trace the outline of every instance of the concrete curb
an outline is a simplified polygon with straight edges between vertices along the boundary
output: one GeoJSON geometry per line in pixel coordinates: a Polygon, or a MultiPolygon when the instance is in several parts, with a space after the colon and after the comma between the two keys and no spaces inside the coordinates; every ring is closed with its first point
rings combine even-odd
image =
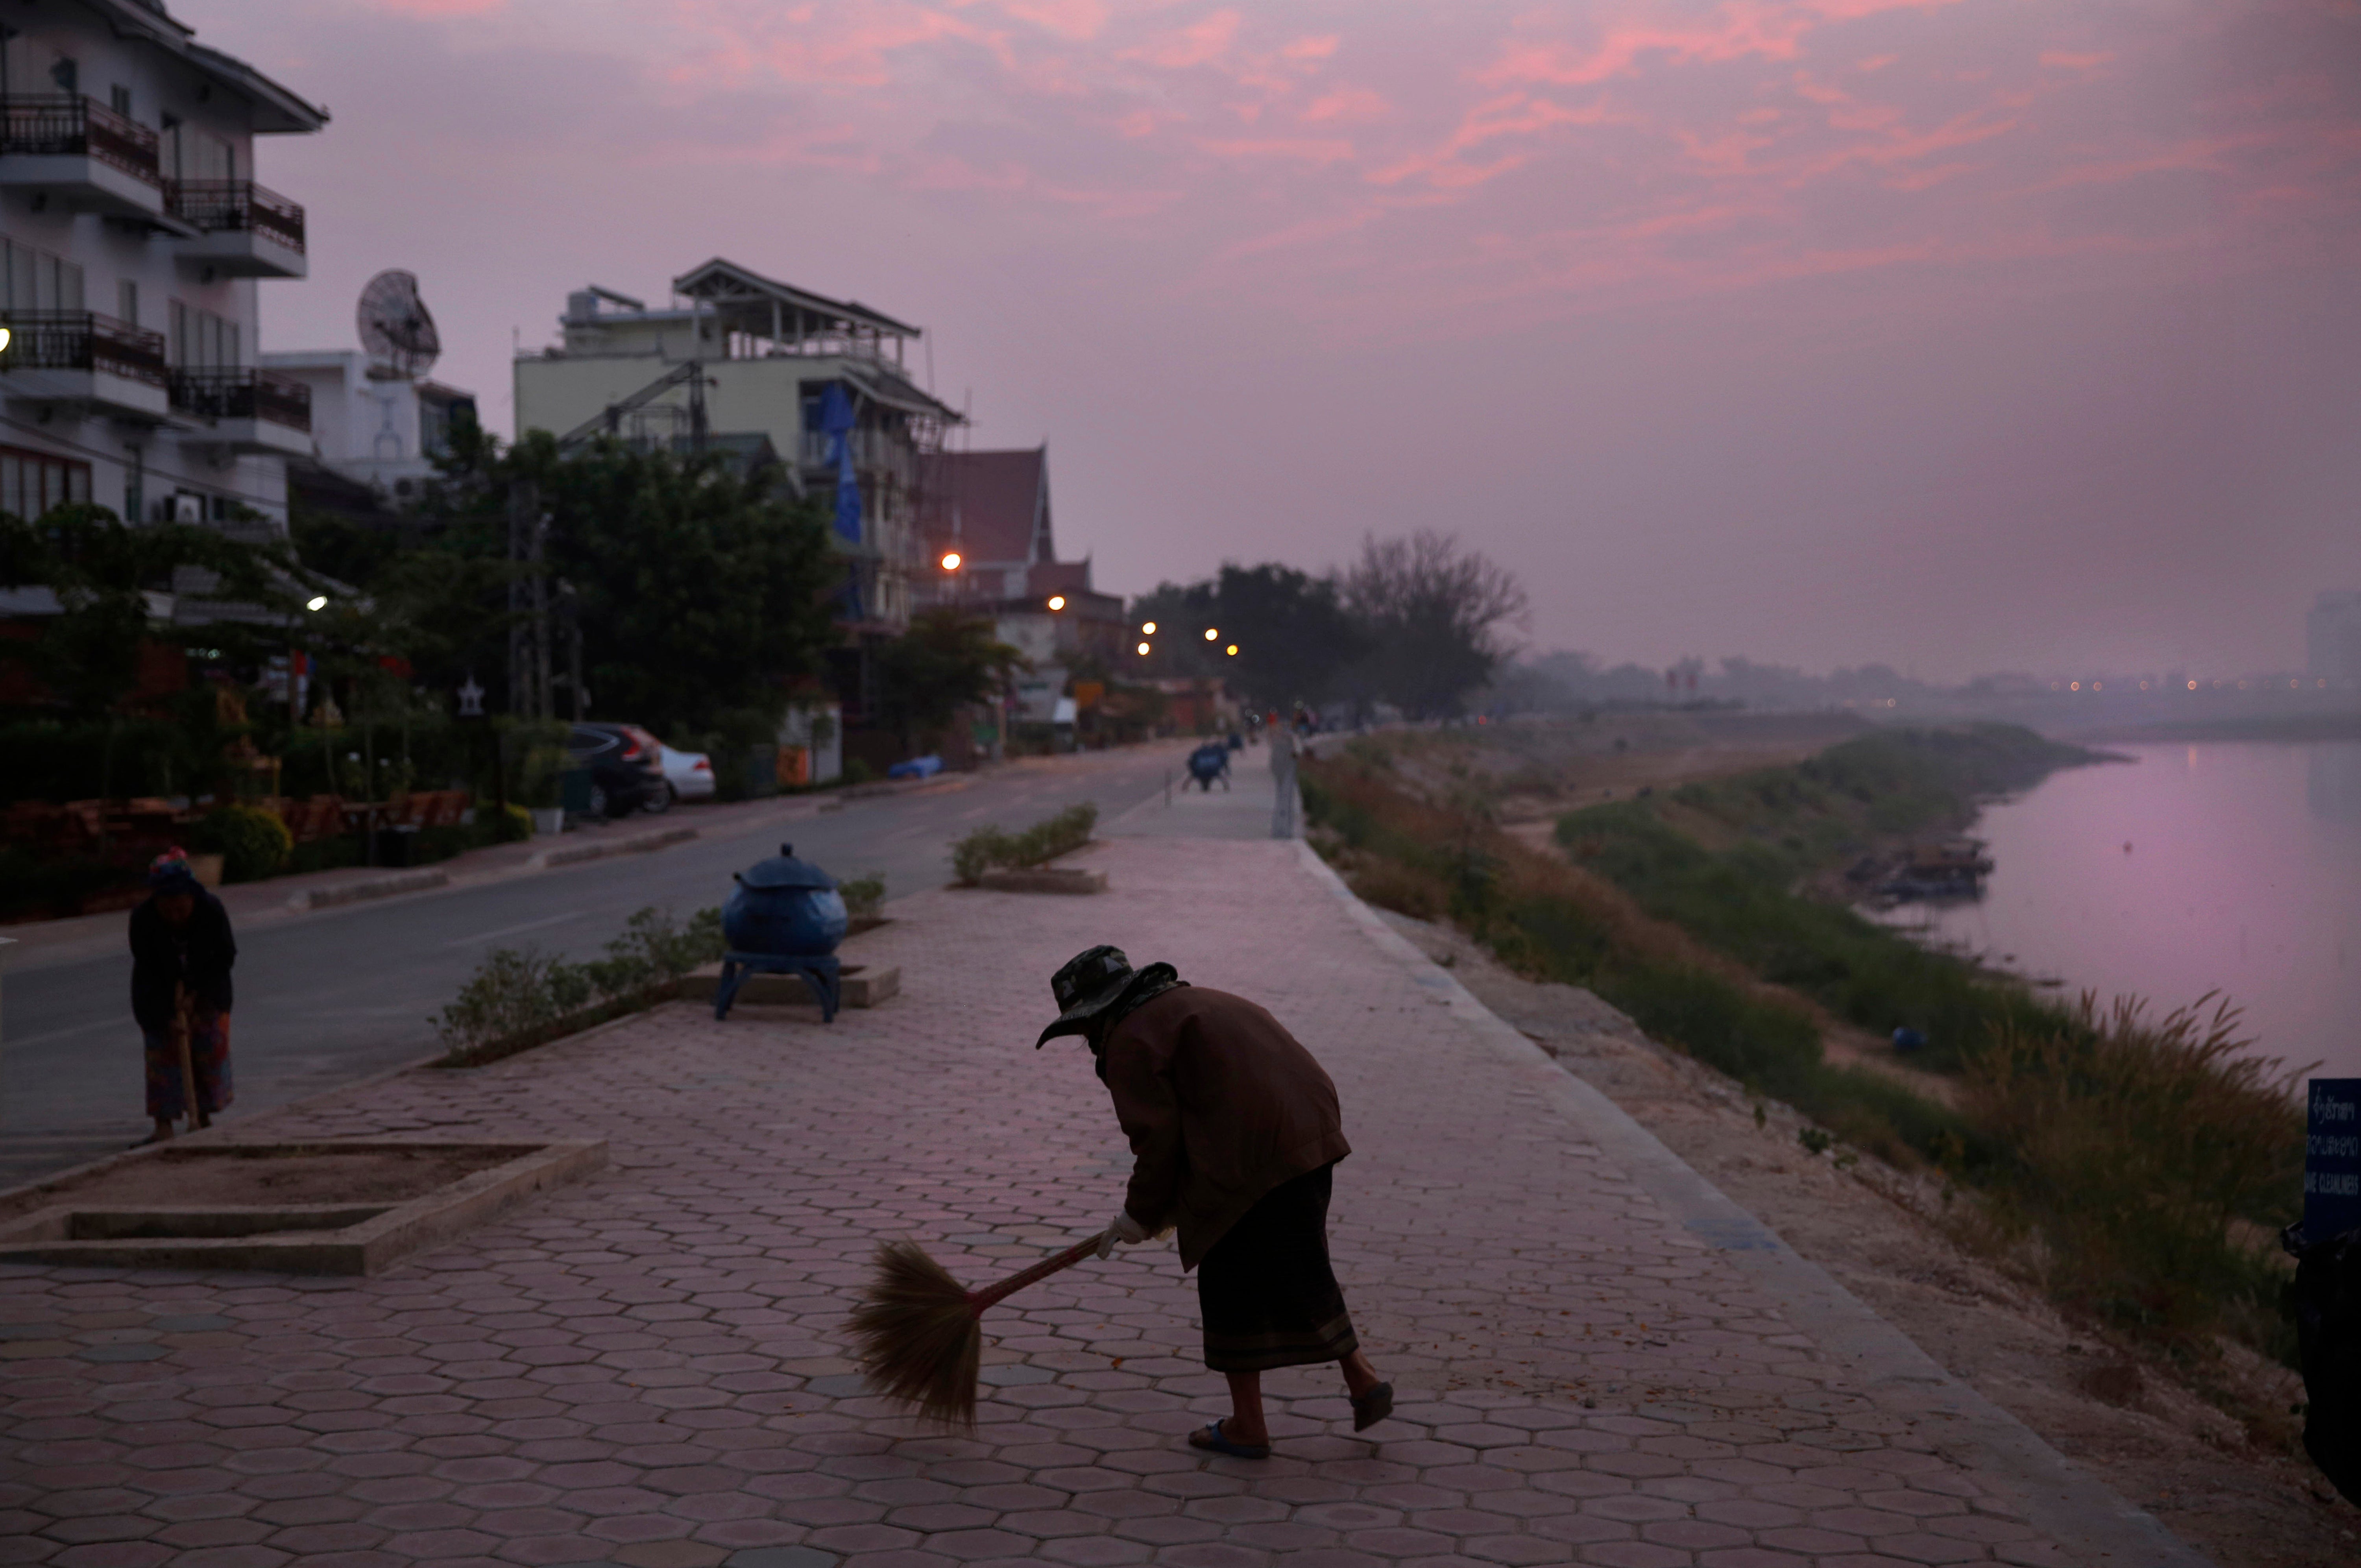
{"type": "Polygon", "coordinates": [[[609,841],[597,841],[540,851],[529,857],[523,864],[527,871],[547,870],[628,853],[648,852],[675,844],[700,838],[698,828],[682,826],[609,841]]]}
{"type": "Polygon", "coordinates": [[[1716,1188],[1606,1096],[1565,1069],[1495,1014],[1360,901],[1308,843],[1297,839],[1299,854],[1314,877],[1333,892],[1376,946],[1396,960],[1476,1036],[1528,1075],[1542,1096],[1611,1157],[1688,1232],[1754,1279],[1796,1328],[1876,1392],[1905,1391],[1920,1413],[1939,1418],[1926,1433],[1951,1459],[1982,1481],[1996,1483],[2024,1507],[2026,1518],[2079,1563],[2152,1568],[2209,1568],[2209,1561],[2069,1461],[2014,1417],[1949,1374],[1922,1349],[1716,1188]]]}
{"type": "Polygon", "coordinates": [[[306,911],[445,886],[451,881],[447,872],[438,869],[421,869],[363,881],[302,890],[287,899],[288,909],[306,911]]]}

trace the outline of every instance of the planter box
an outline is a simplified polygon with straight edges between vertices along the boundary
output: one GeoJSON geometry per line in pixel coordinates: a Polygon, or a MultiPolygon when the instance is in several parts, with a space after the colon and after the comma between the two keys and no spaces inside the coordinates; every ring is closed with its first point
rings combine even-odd
{"type": "MultiPolygon", "coordinates": [[[[847,1009],[873,1007],[899,993],[899,966],[868,966],[846,963],[840,970],[840,1006],[847,1009]]],[[[747,978],[737,993],[734,1005],[787,1005],[817,1008],[818,1003],[799,975],[757,973],[747,978]]],[[[679,994],[684,999],[711,1003],[719,988],[721,965],[718,962],[700,967],[683,979],[679,994]]]]}
{"type": "Polygon", "coordinates": [[[167,1144],[62,1186],[54,1201],[0,1224],[0,1263],[177,1270],[247,1269],[347,1276],[377,1274],[407,1254],[449,1240],[551,1187],[588,1175],[607,1162],[605,1141],[494,1142],[468,1140],[325,1139],[302,1144],[167,1144]],[[468,1156],[474,1170],[417,1191],[291,1202],[168,1202],[110,1189],[137,1188],[151,1165],[196,1175],[206,1166],[247,1167],[293,1175],[309,1162],[361,1157],[440,1154],[468,1156]]]}
{"type": "Polygon", "coordinates": [[[1105,871],[1073,868],[1032,867],[998,869],[984,873],[978,885],[988,891],[1082,894],[1104,893],[1109,884],[1105,871]]]}

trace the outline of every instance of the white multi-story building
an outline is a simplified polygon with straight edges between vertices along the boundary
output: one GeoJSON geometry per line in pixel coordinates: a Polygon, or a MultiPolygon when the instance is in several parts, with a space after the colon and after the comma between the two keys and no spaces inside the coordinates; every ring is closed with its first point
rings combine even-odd
{"type": "Polygon", "coordinates": [[[259,280],[306,276],[304,211],[252,180],[257,136],[318,131],[327,115],[237,60],[203,46],[156,0],[21,0],[0,8],[0,321],[10,339],[0,352],[0,510],[32,517],[62,501],[91,499],[133,520],[231,521],[247,508],[285,529],[285,459],[312,450],[310,393],[303,385],[259,367],[257,304],[259,280]]]}

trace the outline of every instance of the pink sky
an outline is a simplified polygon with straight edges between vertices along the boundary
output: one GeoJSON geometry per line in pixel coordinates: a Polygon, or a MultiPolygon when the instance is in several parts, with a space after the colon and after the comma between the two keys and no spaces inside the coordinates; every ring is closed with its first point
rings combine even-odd
{"type": "Polygon", "coordinates": [[[176,14],[333,111],[326,132],[266,147],[258,175],[310,208],[313,278],[264,289],[269,346],[345,345],[359,283],[383,266],[416,270],[448,345],[438,376],[479,391],[489,422],[507,429],[511,341],[548,342],[566,291],[593,281],[644,296],[712,254],[925,324],[939,392],[972,404],[976,445],[1051,444],[1060,544],[1122,593],[1236,560],[1341,561],[1367,530],[1450,527],[1520,572],[1532,594],[1532,642],[1649,662],[1735,653],[1818,667],[1881,659],[1938,678],[1998,668],[2268,667],[2300,663],[2301,614],[2315,591],[2361,582],[2361,14],[2333,0],[1752,0],[1556,4],[1142,0],[175,0],[176,14]]]}

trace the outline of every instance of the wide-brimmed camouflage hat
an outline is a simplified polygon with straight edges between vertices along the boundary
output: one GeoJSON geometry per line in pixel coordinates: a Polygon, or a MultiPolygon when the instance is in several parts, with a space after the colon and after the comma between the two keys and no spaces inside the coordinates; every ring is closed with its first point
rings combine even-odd
{"type": "Polygon", "coordinates": [[[1044,1030],[1037,1043],[1037,1050],[1055,1036],[1084,1033],[1096,1016],[1117,1003],[1136,974],[1126,954],[1115,946],[1100,945],[1082,952],[1059,970],[1050,981],[1054,1001],[1060,1010],[1059,1016],[1044,1030]]]}

